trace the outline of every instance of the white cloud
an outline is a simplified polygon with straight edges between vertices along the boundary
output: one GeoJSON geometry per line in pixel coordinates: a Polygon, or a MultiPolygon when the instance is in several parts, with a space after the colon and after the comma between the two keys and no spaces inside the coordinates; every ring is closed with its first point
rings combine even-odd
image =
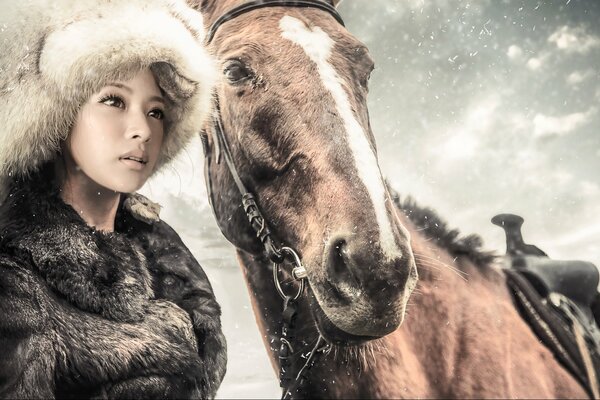
{"type": "Polygon", "coordinates": [[[591,49],[600,46],[600,38],[586,32],[584,28],[580,27],[572,28],[568,26],[563,26],[549,36],[548,41],[556,44],[557,48],[564,51],[569,52],[587,53],[591,49]]]}
{"type": "Polygon", "coordinates": [[[512,60],[520,59],[523,55],[523,51],[519,46],[515,45],[511,45],[508,49],[507,52],[507,56],[512,60]]]}
{"type": "MultiPolygon", "coordinates": [[[[551,245],[558,246],[564,246],[581,245],[581,243],[592,238],[596,241],[600,236],[600,225],[596,224],[591,224],[586,226],[578,226],[577,228],[569,230],[566,234],[560,235],[556,239],[551,245]]],[[[575,255],[570,256],[575,258],[575,255]]]]}
{"type": "Polygon", "coordinates": [[[528,60],[527,61],[527,68],[528,68],[533,71],[536,71],[542,68],[550,58],[552,58],[553,54],[551,52],[547,51],[542,51],[541,53],[536,56],[538,57],[532,57],[528,60]]]}
{"type": "Polygon", "coordinates": [[[483,133],[487,132],[494,120],[494,113],[500,104],[500,100],[498,95],[494,94],[486,98],[473,104],[465,113],[463,117],[458,122],[457,126],[451,128],[448,133],[449,138],[446,142],[437,147],[436,153],[443,167],[445,161],[464,159],[474,156],[480,145],[479,137],[483,133]]]}
{"type": "Polygon", "coordinates": [[[482,131],[489,127],[494,113],[500,104],[500,100],[497,96],[493,95],[474,106],[467,112],[465,120],[465,127],[471,131],[482,131]]]}
{"type": "MultiPolygon", "coordinates": [[[[418,10],[424,8],[428,6],[431,6],[431,2],[425,2],[425,0],[409,0],[403,3],[403,5],[413,10],[418,10]]],[[[394,5],[395,2],[385,2],[389,5],[394,5]]]]}
{"type": "Polygon", "coordinates": [[[513,132],[521,132],[528,131],[531,127],[531,120],[524,115],[520,112],[509,113],[505,114],[504,120],[513,132]]]}
{"type": "MultiPolygon", "coordinates": [[[[448,0],[403,0],[399,1],[379,0],[371,0],[372,3],[376,4],[377,9],[385,10],[386,13],[401,15],[408,11],[417,14],[422,14],[428,18],[429,12],[440,12],[440,10],[449,15],[450,11],[456,12],[467,11],[470,15],[483,13],[486,8],[494,0],[479,0],[475,6],[470,3],[461,4],[457,6],[456,2],[448,0]]],[[[341,7],[347,6],[351,3],[355,3],[359,4],[362,2],[342,1],[341,7]]],[[[376,20],[373,17],[366,20],[376,20]]]]}
{"type": "Polygon", "coordinates": [[[572,73],[568,75],[566,80],[569,84],[573,85],[577,85],[582,82],[593,76],[594,72],[594,71],[590,69],[591,70],[581,71],[575,71],[572,73]]]}
{"type": "Polygon", "coordinates": [[[478,146],[478,142],[475,136],[469,133],[463,132],[451,133],[451,137],[441,146],[441,155],[445,160],[454,159],[464,159],[469,158],[474,155],[478,146]]]}
{"type": "Polygon", "coordinates": [[[574,177],[573,178],[573,174],[566,170],[562,169],[558,169],[552,173],[552,179],[551,181],[558,187],[563,187],[572,182],[574,177]]]}
{"type": "Polygon", "coordinates": [[[582,181],[580,184],[580,189],[581,187],[580,193],[584,196],[594,199],[598,198],[600,195],[600,187],[596,183],[588,181],[582,181]]]}
{"type": "Polygon", "coordinates": [[[542,59],[540,58],[530,58],[527,63],[527,67],[532,70],[535,71],[539,69],[541,67],[542,63],[542,59]]]}
{"type": "Polygon", "coordinates": [[[571,133],[589,121],[596,112],[596,108],[592,108],[585,112],[578,112],[558,117],[541,114],[536,114],[533,120],[535,137],[558,136],[562,136],[571,133]]]}

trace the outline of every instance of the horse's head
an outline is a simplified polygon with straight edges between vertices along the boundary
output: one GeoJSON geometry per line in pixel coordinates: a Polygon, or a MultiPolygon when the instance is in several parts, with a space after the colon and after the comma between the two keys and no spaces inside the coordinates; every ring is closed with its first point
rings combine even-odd
{"type": "MultiPolygon", "coordinates": [[[[315,8],[269,7],[242,14],[220,26],[212,43],[223,74],[217,92],[223,126],[240,177],[255,195],[276,238],[298,251],[308,272],[310,306],[318,327],[325,337],[338,342],[354,342],[380,337],[396,329],[402,321],[408,297],[416,282],[417,275],[406,229],[401,225],[378,166],[375,140],[370,126],[367,105],[367,83],[374,64],[367,49],[327,12],[315,8]]],[[[221,229],[227,238],[240,249],[255,254],[261,251],[260,244],[250,230],[240,202],[239,194],[224,162],[217,163],[213,136],[207,166],[209,189],[212,193],[212,204],[221,229]]],[[[207,2],[202,6],[209,24],[241,1],[207,2]]]]}

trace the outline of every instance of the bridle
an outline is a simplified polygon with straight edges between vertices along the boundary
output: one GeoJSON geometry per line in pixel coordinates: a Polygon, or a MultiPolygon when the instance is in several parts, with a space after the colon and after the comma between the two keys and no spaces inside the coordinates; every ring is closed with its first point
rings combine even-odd
{"type": "Polygon", "coordinates": [[[245,3],[230,10],[221,16],[212,24],[207,33],[205,41],[208,46],[212,40],[216,32],[221,25],[245,13],[258,9],[268,7],[292,7],[315,8],[320,9],[329,13],[343,26],[345,26],[343,20],[335,8],[331,4],[318,0],[262,0],[245,3]]]}
{"type": "MultiPolygon", "coordinates": [[[[297,300],[303,295],[307,273],[297,253],[293,248],[286,246],[278,247],[273,239],[272,233],[263,214],[255,200],[253,193],[249,191],[242,181],[233,161],[229,144],[225,136],[222,121],[218,95],[215,95],[216,102],[215,109],[215,126],[216,144],[219,148],[216,163],[220,163],[220,155],[223,154],[225,161],[237,188],[241,195],[241,201],[248,220],[257,237],[261,242],[269,259],[273,262],[273,277],[276,290],[283,300],[284,304],[282,315],[282,330],[280,340],[279,358],[280,374],[280,385],[283,390],[282,399],[290,398],[292,394],[292,388],[298,389],[307,381],[308,371],[315,363],[319,354],[328,354],[331,347],[320,334],[316,343],[308,355],[304,364],[297,373],[292,374],[291,359],[294,352],[292,344],[297,312],[297,300]],[[292,266],[291,275],[299,284],[297,292],[292,295],[286,294],[281,285],[278,274],[281,266],[287,260],[292,266]]],[[[221,16],[211,25],[206,37],[206,45],[209,45],[221,25],[245,13],[265,7],[291,7],[314,8],[328,12],[344,27],[343,19],[332,5],[318,0],[261,0],[245,3],[232,9],[221,16]]],[[[203,143],[206,152],[208,148],[205,135],[203,143]]],[[[208,180],[209,189],[211,184],[208,180]]]]}

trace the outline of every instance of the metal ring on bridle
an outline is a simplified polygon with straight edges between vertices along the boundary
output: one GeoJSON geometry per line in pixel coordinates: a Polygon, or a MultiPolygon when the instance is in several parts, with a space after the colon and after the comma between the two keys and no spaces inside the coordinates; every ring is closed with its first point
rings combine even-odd
{"type": "MultiPolygon", "coordinates": [[[[294,267],[291,273],[293,278],[299,281],[299,287],[297,293],[292,297],[292,300],[297,300],[303,292],[307,275],[306,270],[302,264],[299,256],[292,248],[283,246],[280,250],[280,252],[285,258],[289,259],[294,267]]],[[[280,263],[273,263],[273,276],[276,288],[280,296],[284,299],[288,297],[283,290],[279,281],[278,273],[280,263]]]]}

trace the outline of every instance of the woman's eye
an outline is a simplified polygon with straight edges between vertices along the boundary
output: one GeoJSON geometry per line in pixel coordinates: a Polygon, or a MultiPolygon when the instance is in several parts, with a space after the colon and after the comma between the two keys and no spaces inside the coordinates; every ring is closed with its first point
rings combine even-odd
{"type": "Polygon", "coordinates": [[[159,120],[163,120],[164,118],[164,111],[160,109],[152,109],[148,114],[149,116],[159,120]]]}
{"type": "Polygon", "coordinates": [[[100,103],[102,103],[108,106],[122,108],[126,107],[124,102],[119,96],[113,95],[107,95],[100,100],[100,103]]]}
{"type": "Polygon", "coordinates": [[[232,83],[240,83],[249,79],[253,76],[251,72],[248,68],[247,69],[241,61],[237,60],[232,60],[224,68],[223,72],[226,78],[232,83]]]}

